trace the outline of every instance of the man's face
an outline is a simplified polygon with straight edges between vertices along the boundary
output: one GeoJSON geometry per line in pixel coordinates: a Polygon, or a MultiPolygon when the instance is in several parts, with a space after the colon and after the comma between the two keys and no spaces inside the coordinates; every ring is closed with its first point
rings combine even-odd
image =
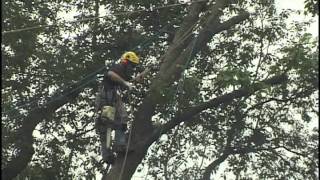
{"type": "Polygon", "coordinates": [[[133,71],[136,69],[137,65],[138,64],[133,63],[130,61],[128,61],[127,68],[133,71]]]}
{"type": "Polygon", "coordinates": [[[129,76],[132,76],[135,70],[136,70],[137,64],[133,63],[130,61],[128,61],[128,63],[126,65],[127,72],[129,76]]]}

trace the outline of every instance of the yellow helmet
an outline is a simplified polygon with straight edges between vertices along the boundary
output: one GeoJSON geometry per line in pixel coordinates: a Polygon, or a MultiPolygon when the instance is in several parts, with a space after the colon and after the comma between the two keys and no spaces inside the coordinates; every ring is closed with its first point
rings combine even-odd
{"type": "Polygon", "coordinates": [[[139,57],[136,55],[137,54],[131,51],[127,51],[129,52],[125,52],[121,57],[121,60],[127,59],[133,63],[138,64],[139,62],[139,57]]]}

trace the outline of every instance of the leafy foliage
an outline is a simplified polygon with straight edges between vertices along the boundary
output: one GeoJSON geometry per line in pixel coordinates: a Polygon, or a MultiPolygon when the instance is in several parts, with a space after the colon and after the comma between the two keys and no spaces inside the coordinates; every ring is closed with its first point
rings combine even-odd
{"type": "MultiPolygon", "coordinates": [[[[278,13],[272,0],[250,1],[239,0],[227,7],[220,21],[250,8],[256,11],[249,20],[237,25],[218,34],[191,60],[181,79],[165,89],[159,89],[161,97],[154,113],[154,120],[164,123],[170,121],[179,112],[240,88],[250,88],[255,83],[270,77],[284,73],[289,74],[289,82],[273,87],[262,84],[263,89],[236,101],[203,111],[165,134],[151,146],[144,160],[137,169],[137,175],[147,169],[146,178],[185,179],[201,179],[212,162],[214,164],[213,173],[219,177],[218,170],[241,179],[248,179],[256,177],[260,179],[280,179],[284,178],[301,179],[315,179],[319,176],[316,172],[319,163],[317,149],[318,129],[309,130],[318,116],[319,56],[318,42],[304,30],[308,23],[287,22],[289,15],[296,12],[286,10],[278,13]],[[220,168],[221,162],[227,166],[220,168]]],[[[122,51],[135,49],[143,59],[142,68],[151,65],[159,66],[159,57],[167,51],[175,32],[180,28],[182,19],[188,12],[185,6],[172,7],[124,15],[116,14],[136,10],[146,10],[175,3],[178,1],[97,1],[61,0],[57,2],[27,1],[4,1],[2,27],[6,31],[43,24],[57,23],[63,20],[61,14],[74,12],[74,19],[79,20],[109,13],[107,17],[88,21],[23,31],[3,35],[2,52],[3,61],[2,118],[2,166],[6,166],[17,154],[16,134],[27,116],[35,109],[53,100],[61,98],[60,93],[79,80],[87,78],[85,90],[77,98],[69,101],[52,114],[45,114],[45,120],[38,124],[33,132],[35,152],[30,164],[17,178],[42,179],[77,179],[81,178],[92,179],[98,174],[103,174],[107,166],[101,162],[98,137],[94,130],[93,101],[100,79],[87,77],[106,64],[108,66],[117,61],[122,51]]],[[[155,70],[143,83],[137,86],[140,92],[135,92],[129,97],[128,102],[131,118],[145,97],[153,78],[158,74],[155,70]]],[[[314,5],[316,1],[306,1],[306,7],[313,15],[318,14],[314,5]]],[[[204,18],[209,12],[203,12],[204,18]]]]}

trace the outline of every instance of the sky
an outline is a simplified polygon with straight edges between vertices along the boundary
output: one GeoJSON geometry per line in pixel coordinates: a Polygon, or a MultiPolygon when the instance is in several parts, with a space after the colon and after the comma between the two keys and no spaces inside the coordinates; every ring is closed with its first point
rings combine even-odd
{"type": "MultiPolygon", "coordinates": [[[[276,7],[278,10],[287,9],[299,10],[303,10],[304,6],[304,0],[275,0],[276,6],[276,7]]],[[[320,17],[316,16],[312,18],[314,21],[307,30],[310,33],[315,37],[319,36],[319,18],[320,17]]],[[[312,16],[310,15],[306,16],[302,14],[300,15],[298,15],[292,16],[290,20],[295,20],[299,21],[308,19],[312,16]]]]}

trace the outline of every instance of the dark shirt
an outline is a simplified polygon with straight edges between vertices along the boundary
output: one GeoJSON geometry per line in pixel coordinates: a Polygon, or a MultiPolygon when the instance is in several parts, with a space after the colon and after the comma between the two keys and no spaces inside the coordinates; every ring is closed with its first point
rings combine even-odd
{"type": "MultiPolygon", "coordinates": [[[[120,64],[115,64],[108,70],[110,71],[112,71],[118,75],[126,81],[127,81],[131,80],[133,72],[133,71],[125,66],[126,65],[120,64]]],[[[104,74],[103,82],[105,90],[117,88],[117,87],[124,88],[122,84],[116,81],[111,80],[109,76],[108,75],[108,71],[104,74]]]]}

